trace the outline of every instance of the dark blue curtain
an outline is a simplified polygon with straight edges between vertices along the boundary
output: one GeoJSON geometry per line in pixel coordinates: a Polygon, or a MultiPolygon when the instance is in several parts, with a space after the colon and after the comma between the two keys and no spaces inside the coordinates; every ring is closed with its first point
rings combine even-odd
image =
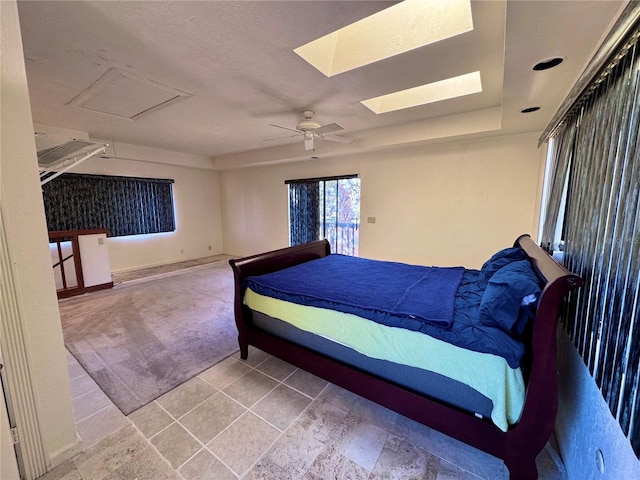
{"type": "Polygon", "coordinates": [[[105,228],[109,230],[109,236],[123,236],[174,231],[175,227],[172,188],[173,180],[113,176],[74,174],[64,174],[43,186],[43,195],[48,231],[93,229],[105,228]]]}
{"type": "Polygon", "coordinates": [[[291,245],[296,245],[319,239],[320,237],[320,181],[297,181],[295,182],[288,182],[289,186],[290,240],[291,245]]]}

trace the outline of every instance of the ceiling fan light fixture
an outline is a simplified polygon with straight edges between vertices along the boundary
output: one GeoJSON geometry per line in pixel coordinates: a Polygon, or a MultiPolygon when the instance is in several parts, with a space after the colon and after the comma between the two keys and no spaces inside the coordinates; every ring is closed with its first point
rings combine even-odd
{"type": "Polygon", "coordinates": [[[310,132],[306,132],[305,135],[304,143],[305,147],[305,150],[315,150],[314,145],[314,137],[312,133],[310,132]]]}

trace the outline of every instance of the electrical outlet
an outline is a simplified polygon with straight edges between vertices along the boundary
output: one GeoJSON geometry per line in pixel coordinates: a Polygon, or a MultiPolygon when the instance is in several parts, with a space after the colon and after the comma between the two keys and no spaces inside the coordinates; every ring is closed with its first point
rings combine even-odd
{"type": "Polygon", "coordinates": [[[212,247],[210,246],[208,246],[208,250],[211,251],[212,249],[212,247]]]}
{"type": "Polygon", "coordinates": [[[184,249],[180,249],[180,253],[183,254],[184,254],[184,249]]]}
{"type": "Polygon", "coordinates": [[[367,223],[374,224],[376,223],[376,217],[367,217],[367,223]]]}
{"type": "Polygon", "coordinates": [[[103,245],[104,243],[104,238],[100,237],[98,239],[98,245],[103,245]]]}

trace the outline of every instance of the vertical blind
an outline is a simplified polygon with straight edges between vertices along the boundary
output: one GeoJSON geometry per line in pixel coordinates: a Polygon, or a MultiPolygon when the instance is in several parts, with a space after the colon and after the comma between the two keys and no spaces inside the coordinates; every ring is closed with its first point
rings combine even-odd
{"type": "Polygon", "coordinates": [[[635,35],[616,52],[615,60],[601,77],[596,80],[577,108],[570,112],[556,131],[552,144],[553,166],[548,203],[542,237],[543,244],[550,247],[559,240],[555,235],[561,222],[566,266],[586,280],[584,286],[571,297],[563,323],[569,335],[601,391],[612,413],[629,439],[636,454],[640,456],[640,146],[640,48],[636,42],[640,33],[636,26],[635,35]],[[559,210],[564,196],[566,200],[564,212],[559,210]]]}
{"type": "Polygon", "coordinates": [[[332,252],[348,255],[358,255],[359,242],[360,180],[357,174],[339,176],[288,180],[284,181],[289,187],[290,244],[295,245],[324,238],[330,242],[332,252]]]}
{"type": "Polygon", "coordinates": [[[75,174],[64,174],[43,186],[43,195],[48,231],[107,228],[110,236],[122,236],[175,231],[175,226],[172,187],[173,180],[114,176],[75,174]]]}
{"type": "Polygon", "coordinates": [[[320,231],[320,185],[318,181],[288,181],[289,187],[289,207],[290,229],[290,245],[297,245],[319,239],[320,231]]]}

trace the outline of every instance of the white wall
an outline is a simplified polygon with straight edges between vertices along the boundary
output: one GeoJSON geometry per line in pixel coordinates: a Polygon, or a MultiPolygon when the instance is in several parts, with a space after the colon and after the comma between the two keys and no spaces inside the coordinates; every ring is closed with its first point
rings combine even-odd
{"type": "Polygon", "coordinates": [[[175,232],[155,234],[107,238],[112,271],[122,271],[144,266],[157,265],[223,253],[220,211],[220,191],[219,174],[215,171],[177,166],[116,159],[104,159],[94,157],[80,166],[74,173],[91,173],[162,178],[170,178],[175,180],[173,187],[176,228],[175,232]]]}
{"type": "Polygon", "coordinates": [[[556,421],[556,434],[561,454],[569,479],[600,480],[625,480],[640,479],[640,462],[633,451],[629,441],[624,435],[618,423],[612,415],[593,378],[566,333],[559,332],[559,403],[556,421]],[[604,470],[601,474],[597,461],[597,450],[602,452],[604,470]]]}
{"type": "MultiPolygon", "coordinates": [[[[107,242],[112,272],[124,271],[142,267],[158,265],[223,253],[220,205],[220,182],[219,173],[206,168],[192,168],[189,164],[204,165],[204,158],[180,153],[122,144],[117,144],[117,154],[135,155],[136,160],[116,158],[107,158],[93,157],[69,172],[175,179],[173,187],[176,228],[175,232],[107,238],[107,242]],[[163,163],[172,157],[188,166],[163,163]],[[153,159],[158,159],[163,162],[154,162],[153,159]]],[[[56,132],[54,127],[37,125],[37,131],[56,132]]]]}
{"type": "Polygon", "coordinates": [[[106,284],[112,281],[106,234],[102,234],[82,235],[78,236],[78,245],[82,262],[82,268],[83,282],[85,287],[89,287],[106,284]]]}
{"type": "Polygon", "coordinates": [[[0,384],[0,472],[0,477],[4,480],[19,480],[20,477],[10,430],[10,426],[4,398],[4,389],[0,384]]]}
{"type": "Polygon", "coordinates": [[[361,175],[361,211],[360,256],[431,265],[463,265],[477,268],[495,251],[511,244],[520,233],[536,234],[545,149],[537,149],[538,133],[529,133],[432,145],[394,153],[379,153],[261,167],[254,167],[221,172],[222,210],[225,254],[247,255],[288,245],[288,191],[284,181],[288,179],[357,173],[361,175]],[[367,217],[376,217],[376,224],[366,224],[367,217]]]}
{"type": "MultiPolygon", "coordinates": [[[[11,299],[2,296],[3,313],[14,310],[23,335],[22,344],[26,351],[27,365],[7,365],[7,375],[24,375],[29,371],[44,454],[49,465],[54,465],[79,445],[72,412],[68,373],[53,275],[48,248],[48,239],[38,174],[32,122],[16,2],[3,0],[0,4],[1,28],[1,95],[0,206],[2,213],[4,234],[9,258],[11,275],[6,276],[3,269],[3,279],[8,278],[15,290],[16,309],[11,299]]],[[[19,350],[14,343],[8,347],[3,343],[3,357],[8,360],[11,351],[19,350]]],[[[9,321],[3,317],[3,323],[9,321]]]]}

